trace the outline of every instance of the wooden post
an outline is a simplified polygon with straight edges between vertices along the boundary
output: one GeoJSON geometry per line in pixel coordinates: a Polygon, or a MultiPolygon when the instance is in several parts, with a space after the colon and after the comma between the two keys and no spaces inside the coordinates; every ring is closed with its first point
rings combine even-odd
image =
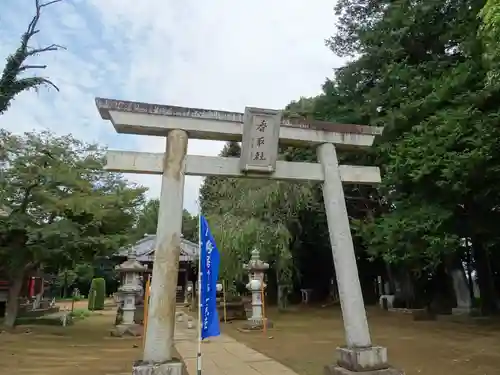
{"type": "Polygon", "coordinates": [[[264,336],[268,335],[267,334],[267,321],[265,311],[265,307],[264,288],[264,282],[262,282],[261,285],[261,293],[262,311],[263,329],[264,336]]]}
{"type": "Polygon", "coordinates": [[[151,275],[148,275],[148,276],[145,287],[144,300],[144,309],[143,326],[144,324],[143,333],[143,348],[144,348],[147,329],[148,317],[149,302],[150,290],[150,285],[151,275]]]}
{"type": "Polygon", "coordinates": [[[223,294],[223,307],[224,319],[224,323],[227,324],[227,316],[226,299],[226,281],[224,280],[222,280],[223,294]]]}
{"type": "Polygon", "coordinates": [[[72,293],[72,298],[71,311],[73,314],[74,310],[75,300],[76,298],[75,291],[74,289],[72,293]]]}

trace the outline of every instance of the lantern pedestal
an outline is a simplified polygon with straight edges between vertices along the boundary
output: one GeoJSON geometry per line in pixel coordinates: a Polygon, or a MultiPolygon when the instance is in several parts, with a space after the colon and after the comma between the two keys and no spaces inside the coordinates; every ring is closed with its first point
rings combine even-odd
{"type": "MultiPolygon", "coordinates": [[[[264,329],[264,322],[263,320],[255,322],[248,320],[249,321],[245,322],[241,328],[238,328],[238,331],[242,332],[263,331],[264,329]]],[[[267,319],[265,319],[266,329],[270,329],[274,327],[273,322],[267,319]]]]}
{"type": "Polygon", "coordinates": [[[251,253],[251,259],[244,267],[249,273],[249,282],[245,287],[251,292],[252,298],[251,302],[252,308],[251,317],[249,317],[246,323],[240,331],[256,331],[263,330],[264,328],[272,328],[273,324],[263,316],[263,302],[262,298],[266,285],[264,282],[264,271],[268,269],[270,265],[260,260],[260,253],[258,249],[254,249],[251,253]]]}
{"type": "Polygon", "coordinates": [[[115,326],[113,330],[110,331],[110,336],[115,337],[134,336],[132,337],[142,336],[144,328],[142,325],[137,324],[133,323],[135,324],[127,324],[129,325],[122,324],[115,326]]]}
{"type": "Polygon", "coordinates": [[[110,333],[112,337],[121,337],[126,335],[131,336],[138,336],[142,335],[143,327],[135,322],[134,319],[136,308],[136,299],[142,295],[143,289],[141,283],[141,273],[145,272],[147,267],[138,262],[135,255],[130,251],[127,261],[114,268],[121,274],[122,286],[118,289],[119,293],[122,314],[121,321],[110,333]]]}

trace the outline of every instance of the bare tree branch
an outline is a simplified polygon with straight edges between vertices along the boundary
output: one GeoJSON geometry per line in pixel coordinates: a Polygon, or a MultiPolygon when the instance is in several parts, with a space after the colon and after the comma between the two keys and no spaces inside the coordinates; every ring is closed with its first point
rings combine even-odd
{"type": "Polygon", "coordinates": [[[31,69],[45,69],[47,65],[37,64],[24,64],[29,57],[40,54],[44,52],[55,51],[66,48],[57,44],[51,44],[45,47],[37,48],[33,48],[28,45],[32,37],[39,32],[37,26],[40,19],[42,9],[49,6],[64,1],[62,0],[51,0],[43,3],[39,0],[35,0],[35,13],[21,39],[21,43],[14,53],[7,58],[7,63],[0,78],[0,91],[2,94],[0,97],[0,114],[5,112],[16,95],[23,91],[33,89],[37,90],[41,86],[49,86],[54,88],[59,91],[56,85],[46,78],[40,77],[26,77],[20,78],[19,74],[31,69]]]}
{"type": "Polygon", "coordinates": [[[19,68],[19,72],[21,72],[30,69],[44,69],[48,66],[46,65],[24,65],[19,68]]]}
{"type": "Polygon", "coordinates": [[[50,1],[46,3],[41,4],[40,7],[40,8],[45,7],[51,5],[55,3],[61,2],[63,0],[52,0],[54,1],[50,1]]]}
{"type": "MultiPolygon", "coordinates": [[[[50,1],[46,3],[40,3],[40,0],[35,0],[35,14],[28,26],[27,30],[22,39],[21,49],[26,52],[28,52],[28,43],[32,36],[38,33],[40,31],[36,27],[39,21],[41,14],[41,9],[48,6],[62,1],[63,0],[56,0],[50,1]]],[[[53,45],[46,47],[50,49],[41,49],[37,52],[32,51],[27,55],[30,56],[36,53],[42,52],[46,50],[50,51],[51,50],[56,50],[59,48],[52,48],[58,45],[53,45]]]]}
{"type": "Polygon", "coordinates": [[[30,49],[28,46],[26,51],[27,56],[31,56],[44,52],[52,51],[56,51],[61,49],[65,50],[67,49],[63,46],[55,44],[52,44],[48,46],[43,48],[34,49],[30,49]]]}

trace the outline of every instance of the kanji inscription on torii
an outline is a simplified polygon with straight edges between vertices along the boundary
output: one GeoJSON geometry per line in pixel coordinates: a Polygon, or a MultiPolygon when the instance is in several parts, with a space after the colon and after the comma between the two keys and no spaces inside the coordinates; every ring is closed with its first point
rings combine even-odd
{"type": "Polygon", "coordinates": [[[240,167],[243,172],[255,172],[274,173],[276,166],[276,162],[278,154],[279,129],[281,121],[281,111],[247,107],[245,110],[240,161],[240,167]]]}

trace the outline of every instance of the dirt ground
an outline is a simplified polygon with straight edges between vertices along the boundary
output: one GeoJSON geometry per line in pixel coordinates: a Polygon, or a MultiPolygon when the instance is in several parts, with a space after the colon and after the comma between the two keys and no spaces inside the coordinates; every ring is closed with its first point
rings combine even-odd
{"type": "Polygon", "coordinates": [[[133,361],[139,358],[141,354],[141,338],[111,338],[108,332],[114,321],[114,310],[105,310],[92,316],[69,327],[35,326],[28,327],[24,326],[18,327],[14,333],[0,332],[0,366],[2,374],[17,375],[125,375],[130,375],[133,361]]]}
{"type": "MultiPolygon", "coordinates": [[[[369,310],[369,320],[373,343],[388,347],[389,360],[393,366],[404,369],[407,375],[500,375],[500,326],[480,326],[461,323],[434,321],[414,322],[411,316],[386,312],[374,308],[369,310]]],[[[234,322],[223,326],[222,331],[230,335],[239,341],[294,369],[299,375],[315,375],[322,374],[324,365],[336,361],[335,347],[344,344],[344,336],[340,308],[310,308],[300,311],[283,314],[278,314],[274,311],[269,311],[269,317],[275,324],[275,329],[268,331],[268,339],[261,333],[241,333],[236,329],[242,323],[234,322]]]]}
{"type": "MultiPolygon", "coordinates": [[[[141,356],[141,338],[113,338],[108,335],[114,319],[114,310],[106,310],[66,328],[45,326],[19,327],[15,333],[0,332],[0,367],[3,373],[11,375],[130,375],[132,362],[141,356]]],[[[369,309],[369,319],[374,343],[388,347],[390,363],[404,369],[407,375],[494,375],[500,374],[500,326],[481,326],[438,321],[430,322],[413,322],[411,317],[394,313],[386,313],[377,309],[369,309]]],[[[323,366],[335,360],[335,347],[344,343],[341,316],[338,308],[307,308],[299,311],[281,314],[271,310],[269,315],[277,327],[267,333],[269,338],[260,333],[241,333],[237,329],[241,322],[222,325],[222,331],[242,342],[292,368],[300,375],[317,375],[323,373],[323,366]]]]}

